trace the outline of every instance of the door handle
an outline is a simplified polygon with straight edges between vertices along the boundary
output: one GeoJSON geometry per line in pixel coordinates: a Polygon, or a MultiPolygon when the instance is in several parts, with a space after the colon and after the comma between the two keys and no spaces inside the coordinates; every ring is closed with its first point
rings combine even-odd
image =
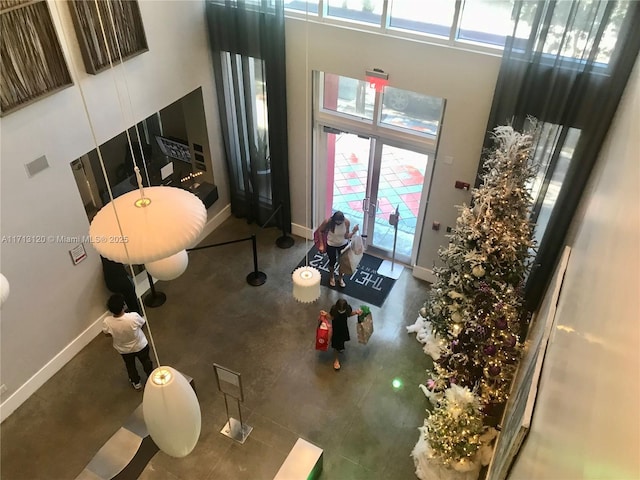
{"type": "Polygon", "coordinates": [[[368,213],[369,211],[369,199],[370,198],[366,197],[362,200],[362,208],[364,213],[368,213]]]}

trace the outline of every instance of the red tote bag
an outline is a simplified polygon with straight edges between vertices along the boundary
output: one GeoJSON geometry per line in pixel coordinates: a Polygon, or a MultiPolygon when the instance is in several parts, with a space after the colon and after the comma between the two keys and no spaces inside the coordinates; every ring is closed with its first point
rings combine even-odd
{"type": "Polygon", "coordinates": [[[322,231],[318,227],[314,232],[313,238],[315,246],[320,253],[326,253],[327,239],[328,233],[326,230],[322,231]]]}
{"type": "Polygon", "coordinates": [[[327,351],[328,349],[332,332],[332,326],[325,315],[320,315],[318,325],[316,331],[316,344],[315,349],[321,351],[327,351]]]}

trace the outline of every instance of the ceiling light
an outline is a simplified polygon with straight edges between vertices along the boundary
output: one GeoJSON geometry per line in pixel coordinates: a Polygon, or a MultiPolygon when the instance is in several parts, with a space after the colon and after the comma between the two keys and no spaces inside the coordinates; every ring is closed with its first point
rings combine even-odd
{"type": "Polygon", "coordinates": [[[154,370],[146,382],[143,399],[143,415],[146,426],[152,439],[162,451],[173,457],[180,458],[189,454],[197,443],[201,430],[201,412],[196,395],[192,387],[183,375],[171,367],[161,366],[154,370]]]}
{"type": "Polygon", "coordinates": [[[164,186],[155,186],[129,192],[116,198],[101,209],[92,220],[89,231],[93,247],[103,256],[118,263],[146,264],[172,256],[194,244],[203,230],[207,219],[206,208],[200,199],[190,192],[179,188],[164,186]]]}
{"type": "Polygon", "coordinates": [[[188,265],[188,255],[186,250],[182,250],[175,255],[153,262],[149,262],[144,265],[148,273],[153,277],[159,280],[167,281],[175,279],[184,273],[188,265]]]}
{"type": "Polygon", "coordinates": [[[8,297],[10,292],[9,283],[7,279],[4,275],[0,274],[0,305],[4,304],[8,297]]]}

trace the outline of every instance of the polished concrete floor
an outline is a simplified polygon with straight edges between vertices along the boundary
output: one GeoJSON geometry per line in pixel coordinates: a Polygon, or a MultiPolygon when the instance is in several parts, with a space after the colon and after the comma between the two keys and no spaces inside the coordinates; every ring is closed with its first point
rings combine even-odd
{"type": "MultiPolygon", "coordinates": [[[[173,480],[272,480],[299,436],[325,449],[322,480],[387,480],[416,478],[410,453],[418,438],[417,427],[422,424],[428,402],[417,386],[424,381],[428,360],[415,336],[407,334],[405,326],[413,323],[427,295],[428,283],[415,279],[406,268],[381,308],[372,307],[375,331],[368,346],[356,343],[355,320],[351,320],[352,340],[347,345],[340,372],[332,370],[332,354],[313,350],[317,313],[322,308],[327,309],[340,297],[340,292],[322,287],[321,299],[311,304],[299,304],[291,297],[291,272],[311,245],[297,236],[294,247],[280,250],[274,243],[280,232],[275,229],[262,229],[231,217],[201,244],[206,245],[257,235],[259,269],[268,275],[266,283],[256,288],[246,283],[246,275],[253,271],[251,241],[191,252],[188,270],[177,280],[156,283],[169,299],[162,307],[146,310],[161,362],[194,377],[202,412],[202,432],[196,448],[187,458],[174,459],[159,451],[139,478],[173,480]],[[243,418],[254,430],[242,445],[219,433],[227,420],[223,396],[217,389],[212,364],[220,364],[241,373],[245,391],[243,418]],[[402,388],[392,388],[394,377],[404,382],[402,388]]],[[[142,401],[142,394],[130,388],[123,363],[106,337],[98,336],[1,425],[1,479],[6,480],[74,479],[142,401]]],[[[356,307],[362,302],[346,297],[356,307]]]]}

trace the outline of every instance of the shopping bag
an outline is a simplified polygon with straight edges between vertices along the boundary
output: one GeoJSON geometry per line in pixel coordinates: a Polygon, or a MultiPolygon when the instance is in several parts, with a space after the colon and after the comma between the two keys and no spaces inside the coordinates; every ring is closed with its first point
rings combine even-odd
{"type": "Polygon", "coordinates": [[[358,234],[354,234],[351,239],[351,248],[356,255],[362,255],[364,252],[364,243],[362,237],[358,234]]]}
{"type": "Polygon", "coordinates": [[[361,309],[362,312],[358,315],[357,334],[358,342],[362,344],[367,344],[374,330],[373,324],[372,315],[368,306],[362,304],[361,309]]]}
{"type": "Polygon", "coordinates": [[[352,275],[355,270],[352,266],[352,263],[349,257],[349,253],[351,250],[350,245],[348,245],[340,252],[339,263],[339,273],[342,275],[352,275]]]}
{"type": "Polygon", "coordinates": [[[313,238],[314,244],[320,253],[325,253],[327,245],[327,238],[328,234],[327,230],[322,230],[319,228],[314,231],[313,238]]]}
{"type": "Polygon", "coordinates": [[[363,256],[363,252],[357,254],[352,244],[352,246],[347,251],[347,257],[349,264],[352,273],[356,271],[359,264],[363,256]]]}
{"type": "Polygon", "coordinates": [[[321,351],[327,351],[330,342],[332,331],[332,326],[328,319],[326,315],[321,314],[319,318],[318,325],[316,331],[316,344],[315,349],[321,351]]]}

